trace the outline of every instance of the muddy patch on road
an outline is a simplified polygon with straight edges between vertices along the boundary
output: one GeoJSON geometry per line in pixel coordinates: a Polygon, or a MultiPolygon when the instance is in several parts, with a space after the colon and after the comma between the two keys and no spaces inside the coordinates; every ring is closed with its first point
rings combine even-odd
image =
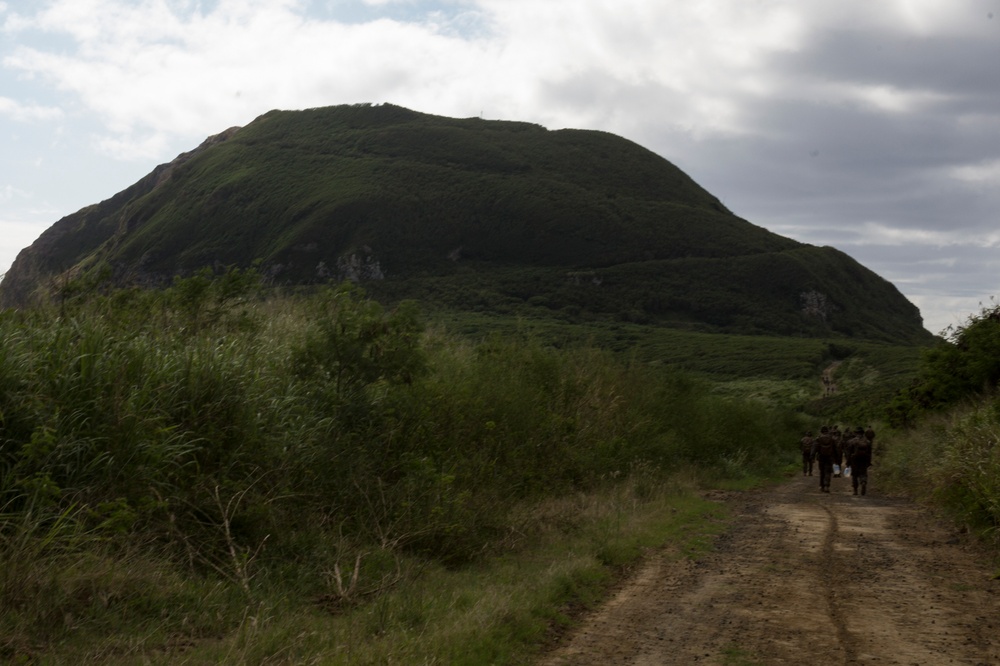
{"type": "Polygon", "coordinates": [[[719,537],[713,552],[694,563],[668,548],[653,555],[605,606],[585,619],[539,662],[545,666],[701,664],[739,665],[762,664],[877,664],[881,665],[1000,664],[1000,585],[980,551],[914,503],[879,495],[876,488],[866,496],[853,496],[849,478],[834,478],[831,494],[819,493],[818,477],[800,477],[775,489],[718,495],[737,514],[733,529],[719,537]]]}

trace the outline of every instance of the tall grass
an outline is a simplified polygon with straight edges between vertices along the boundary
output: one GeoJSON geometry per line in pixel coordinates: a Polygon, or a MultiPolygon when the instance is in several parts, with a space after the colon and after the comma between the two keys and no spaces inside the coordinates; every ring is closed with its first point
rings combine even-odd
{"type": "MultiPolygon", "coordinates": [[[[273,302],[198,276],[164,293],[129,292],[63,304],[49,311],[1,314],[0,323],[0,569],[1,658],[28,658],[73,635],[116,652],[148,653],[179,635],[187,640],[241,631],[250,642],[263,614],[281,612],[282,599],[314,600],[318,609],[376,603],[402,580],[418,577],[421,566],[461,567],[530,546],[534,530],[517,520],[517,508],[630,483],[651,493],[663,479],[692,469],[732,478],[769,465],[797,429],[791,417],[721,397],[689,378],[585,348],[557,350],[529,338],[503,336],[472,344],[437,330],[424,331],[412,306],[386,311],[350,288],[273,302]]],[[[611,564],[620,545],[609,539],[602,556],[611,564]]]]}
{"type": "Polygon", "coordinates": [[[945,507],[961,524],[1000,546],[1000,446],[1000,402],[993,396],[953,409],[950,413],[926,418],[919,427],[895,434],[884,446],[884,473],[890,487],[945,507]]]}

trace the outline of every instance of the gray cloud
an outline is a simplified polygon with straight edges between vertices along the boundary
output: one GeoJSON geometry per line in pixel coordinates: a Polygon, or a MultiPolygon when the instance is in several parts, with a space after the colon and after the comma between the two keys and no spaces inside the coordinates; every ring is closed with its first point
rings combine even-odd
{"type": "Polygon", "coordinates": [[[846,81],[858,85],[875,85],[890,84],[903,90],[930,91],[952,95],[959,99],[984,100],[983,82],[1000,83],[1000,73],[995,66],[1000,60],[1000,22],[993,34],[940,36],[934,35],[916,36],[911,34],[880,31],[843,30],[817,31],[794,57],[775,59],[767,65],[788,77],[822,81],[846,81]]]}
{"type": "Polygon", "coordinates": [[[742,133],[696,137],[667,126],[647,133],[648,143],[674,159],[736,213],[772,230],[807,242],[841,248],[894,283],[922,308],[928,328],[935,332],[977,308],[977,303],[1000,291],[1000,264],[995,247],[1000,239],[1000,77],[1000,32],[980,36],[920,37],[884,31],[823,30],[820,26],[794,51],[770,53],[763,67],[772,83],[767,94],[733,93],[738,99],[742,133]]]}

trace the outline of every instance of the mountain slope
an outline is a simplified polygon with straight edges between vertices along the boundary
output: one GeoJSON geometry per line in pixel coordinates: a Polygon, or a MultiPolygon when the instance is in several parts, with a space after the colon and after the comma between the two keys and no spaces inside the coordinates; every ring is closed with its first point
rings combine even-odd
{"type": "Polygon", "coordinates": [[[672,163],[629,141],[607,133],[578,130],[551,131],[527,123],[442,118],[390,105],[357,105],[265,114],[246,127],[227,130],[154,172],[115,197],[60,220],[20,254],[0,287],[0,306],[22,306],[68,277],[101,273],[117,284],[164,285],[203,266],[247,265],[257,259],[275,283],[303,284],[353,278],[385,298],[417,297],[442,307],[528,312],[566,317],[607,317],[718,330],[806,335],[840,334],[890,340],[925,339],[918,310],[891,285],[833,248],[815,248],[771,233],[734,215],[672,163]]]}

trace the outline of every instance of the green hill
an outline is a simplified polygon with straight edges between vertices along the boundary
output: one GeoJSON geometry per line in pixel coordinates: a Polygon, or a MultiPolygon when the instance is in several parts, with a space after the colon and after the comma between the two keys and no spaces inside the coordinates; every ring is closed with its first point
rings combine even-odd
{"type": "Polygon", "coordinates": [[[572,322],[611,320],[714,332],[819,337],[833,335],[906,343],[929,340],[918,311],[895,287],[841,252],[785,239],[738,217],[669,161],[625,139],[604,132],[548,129],[527,123],[437,117],[390,105],[357,105],[266,113],[245,127],[229,129],[159,168],[120,194],[60,220],[19,256],[0,286],[0,306],[20,308],[75,278],[125,285],[162,286],[204,267],[247,266],[256,260],[275,285],[303,285],[351,278],[380,299],[418,298],[431,308],[559,319],[572,322]]]}

